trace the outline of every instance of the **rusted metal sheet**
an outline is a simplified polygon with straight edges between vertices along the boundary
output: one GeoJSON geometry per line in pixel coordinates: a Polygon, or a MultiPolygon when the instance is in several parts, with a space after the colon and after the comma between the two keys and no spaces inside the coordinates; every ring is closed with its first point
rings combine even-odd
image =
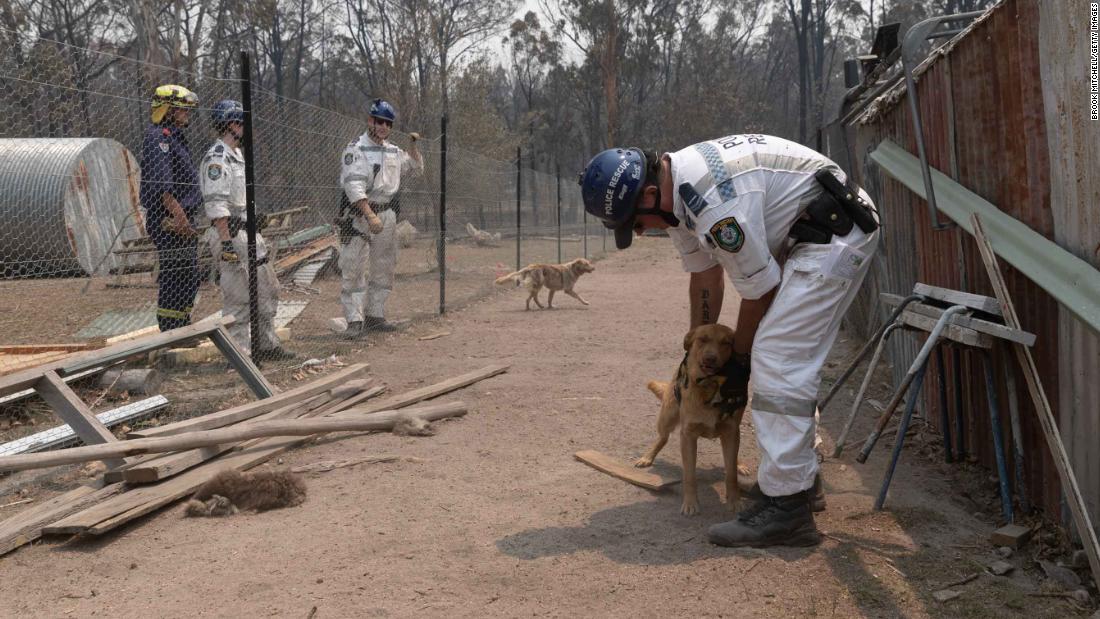
{"type": "MultiPolygon", "coordinates": [[[[953,41],[939,58],[923,66],[917,85],[929,163],[1048,238],[1055,237],[1050,195],[1050,170],[1039,67],[1037,5],[1026,0],[1007,0],[953,41]]],[[[915,138],[903,90],[886,94],[858,126],[855,155],[864,174],[865,182],[882,211],[885,226],[884,267],[871,275],[877,279],[868,289],[907,295],[916,281],[993,296],[974,241],[960,229],[932,231],[924,201],[896,182],[871,171],[865,154],[885,137],[916,153],[915,138]]],[[[1047,293],[1011,268],[1005,267],[1005,275],[1024,328],[1038,335],[1034,351],[1048,396],[1056,410],[1065,387],[1059,382],[1059,306],[1047,293]]],[[[1060,515],[1058,478],[1021,377],[1017,377],[1028,488],[1034,502],[1056,518],[1060,515]]],[[[967,451],[989,467],[994,463],[988,406],[978,353],[962,354],[963,421],[967,429],[967,451]]],[[[890,351],[897,380],[915,356],[917,342],[897,337],[890,351]]],[[[933,426],[939,422],[938,376],[930,371],[922,407],[933,426]]],[[[1000,403],[1006,402],[1004,370],[1017,368],[1005,350],[994,351],[1000,403]]],[[[954,363],[948,354],[948,401],[954,426],[954,363]]],[[[1007,433],[1010,426],[1006,417],[1001,424],[1007,433]]]]}

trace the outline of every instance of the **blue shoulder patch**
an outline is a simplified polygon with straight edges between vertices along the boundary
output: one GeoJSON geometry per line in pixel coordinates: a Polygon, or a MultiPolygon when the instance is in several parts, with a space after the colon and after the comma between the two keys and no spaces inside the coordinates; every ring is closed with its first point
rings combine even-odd
{"type": "Polygon", "coordinates": [[[708,205],[707,201],[696,190],[692,184],[684,182],[678,188],[679,195],[693,215],[698,216],[708,205]]]}
{"type": "Polygon", "coordinates": [[[220,144],[219,144],[214,147],[214,148],[213,152],[219,154],[224,152],[224,145],[220,144]]]}

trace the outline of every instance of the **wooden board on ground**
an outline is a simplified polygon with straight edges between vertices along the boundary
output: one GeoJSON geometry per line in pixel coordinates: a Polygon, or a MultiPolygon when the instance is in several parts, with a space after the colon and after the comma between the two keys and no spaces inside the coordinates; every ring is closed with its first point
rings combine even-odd
{"type": "Polygon", "coordinates": [[[369,364],[355,364],[331,374],[266,399],[250,402],[228,409],[154,428],[145,429],[129,433],[128,438],[148,438],[198,430],[212,429],[243,421],[294,402],[299,402],[337,386],[343,382],[357,378],[369,369],[369,364]]]}
{"type": "MultiPolygon", "coordinates": [[[[43,534],[76,534],[87,533],[99,535],[138,517],[152,512],[185,497],[223,469],[246,470],[262,463],[300,444],[309,441],[313,437],[280,437],[261,440],[249,447],[178,475],[158,484],[137,488],[82,511],[44,528],[43,534]]],[[[423,409],[412,409],[407,412],[429,419],[433,415],[423,409]]]]}
{"type": "Polygon", "coordinates": [[[600,471],[627,482],[654,491],[662,491],[672,485],[679,483],[681,479],[671,478],[664,478],[659,475],[645,471],[622,462],[595,450],[585,450],[574,453],[574,458],[600,471]]]}
{"type": "Polygon", "coordinates": [[[65,344],[33,344],[11,345],[0,345],[0,355],[18,355],[33,354],[47,352],[78,352],[96,349],[106,345],[105,339],[94,342],[71,343],[65,344]]]}
{"type": "MultiPolygon", "coordinates": [[[[304,436],[336,432],[366,432],[391,430],[401,414],[395,410],[375,413],[344,413],[338,416],[319,418],[253,420],[249,422],[212,430],[204,430],[168,436],[81,446],[68,449],[41,453],[21,454],[0,457],[0,471],[14,471],[154,453],[167,453],[213,447],[260,438],[288,436],[304,436]]],[[[441,407],[434,414],[445,416],[461,416],[467,412],[463,402],[450,402],[444,404],[430,405],[424,409],[434,406],[441,407]]],[[[429,414],[426,410],[422,414],[429,414]]]]}
{"type": "Polygon", "coordinates": [[[92,485],[84,485],[21,511],[8,519],[0,523],[0,556],[20,546],[38,539],[43,533],[43,528],[58,520],[104,500],[121,492],[123,483],[104,485],[100,482],[92,485]]]}
{"type": "Polygon", "coordinates": [[[496,375],[506,372],[510,366],[506,364],[493,364],[450,379],[408,392],[391,397],[374,404],[350,409],[346,412],[362,412],[367,413],[390,409],[397,409],[459,389],[496,375]]]}
{"type": "Polygon", "coordinates": [[[1003,317],[1001,304],[997,299],[976,294],[917,283],[914,287],[913,292],[950,305],[961,305],[997,316],[1003,317]]]}

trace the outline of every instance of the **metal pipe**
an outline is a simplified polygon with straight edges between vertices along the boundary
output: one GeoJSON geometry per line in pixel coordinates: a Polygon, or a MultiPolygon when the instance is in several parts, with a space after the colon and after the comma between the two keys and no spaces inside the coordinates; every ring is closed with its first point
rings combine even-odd
{"type": "Polygon", "coordinates": [[[916,358],[900,384],[891,401],[873,429],[856,459],[861,463],[865,462],[870,453],[889,421],[919,369],[925,364],[932,350],[935,346],[951,317],[957,314],[968,311],[967,307],[960,305],[956,305],[945,310],[938,320],[916,358]]]}
{"type": "MultiPolygon", "coordinates": [[[[1016,380],[1012,365],[1011,363],[1004,365],[1007,396],[1014,449],[1014,462],[1016,489],[1021,508],[1025,514],[1031,513],[1030,500],[1028,495],[1024,469],[1024,450],[1023,437],[1020,420],[1016,380]]],[[[1005,345],[1006,353],[1011,355],[1013,351],[1007,350],[1009,346],[1005,345]]]]}
{"type": "Polygon", "coordinates": [[[923,383],[929,360],[927,356],[920,367],[914,380],[913,388],[910,392],[903,415],[900,423],[892,452],[891,460],[884,475],[882,484],[874,506],[874,510],[882,510],[887,492],[897,465],[903,447],[904,439],[923,383]]]}
{"type": "Polygon", "coordinates": [[[880,338],[867,370],[866,374],[853,402],[849,416],[840,434],[837,439],[833,454],[834,459],[840,457],[848,435],[856,417],[864,396],[872,380],[875,369],[879,362],[888,340],[894,331],[904,325],[895,322],[887,325],[880,338]]]}
{"type": "Polygon", "coordinates": [[[1002,506],[1002,513],[1007,523],[1013,523],[1013,510],[1007,470],[996,388],[993,373],[993,363],[992,356],[988,351],[984,351],[983,360],[987,396],[990,412],[991,425],[1002,506]]]}
{"type": "Polygon", "coordinates": [[[950,424],[949,420],[947,400],[946,378],[945,357],[943,353],[943,347],[941,346],[936,349],[937,366],[939,389],[940,423],[941,433],[943,438],[945,462],[952,464],[953,460],[951,446],[950,424]]]}
{"type": "Polygon", "coordinates": [[[926,299],[921,295],[914,294],[904,298],[893,311],[886,321],[884,321],[864,345],[856,357],[834,383],[822,401],[818,403],[818,411],[823,411],[842,386],[875,345],[876,340],[881,338],[887,328],[895,322],[898,317],[910,302],[926,299]]]}

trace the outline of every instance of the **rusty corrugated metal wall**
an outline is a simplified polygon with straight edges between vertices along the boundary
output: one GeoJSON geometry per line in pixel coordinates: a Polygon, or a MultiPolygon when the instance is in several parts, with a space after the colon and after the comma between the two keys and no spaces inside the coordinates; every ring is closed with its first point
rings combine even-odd
{"type": "MultiPolygon", "coordinates": [[[[929,163],[1048,238],[1055,238],[1050,199],[1050,171],[1039,64],[1038,33],[1039,11],[1035,0],[1006,0],[952,42],[944,56],[926,63],[917,84],[929,163]]],[[[993,296],[981,258],[971,237],[960,229],[933,231],[924,201],[866,161],[866,155],[884,138],[890,139],[915,154],[917,150],[903,85],[860,121],[854,154],[884,216],[886,245],[878,281],[867,290],[908,294],[916,281],[993,296]]],[[[1060,514],[1060,485],[1017,365],[1002,349],[992,352],[1005,433],[1009,434],[1004,371],[1016,372],[1026,457],[1026,479],[1032,502],[1057,519],[1060,514]]],[[[1059,410],[1059,306],[1049,295],[1009,266],[1001,264],[1024,328],[1038,335],[1033,351],[1051,404],[1059,410]]],[[[967,453],[976,455],[986,466],[994,467],[989,413],[980,352],[964,352],[961,360],[963,411],[967,453]]],[[[891,348],[897,376],[905,372],[921,340],[907,335],[891,348]]],[[[924,390],[923,411],[935,426],[940,416],[937,376],[932,367],[924,390]]],[[[948,379],[949,403],[953,402],[955,387],[948,379]]],[[[948,354],[948,377],[956,369],[948,354]]],[[[949,404],[952,425],[957,411],[949,404]]]]}
{"type": "MultiPolygon", "coordinates": [[[[1088,105],[1088,74],[1081,69],[1090,62],[1086,0],[1043,3],[1040,8],[1039,29],[1039,51],[1051,166],[1051,204],[1055,239],[1059,245],[1096,268],[1100,268],[1100,121],[1093,120],[1088,105]]],[[[1100,508],[1100,452],[1097,448],[1100,424],[1100,337],[1063,309],[1059,317],[1059,373],[1062,378],[1059,391],[1059,423],[1065,445],[1095,525],[1100,508]]]]}

